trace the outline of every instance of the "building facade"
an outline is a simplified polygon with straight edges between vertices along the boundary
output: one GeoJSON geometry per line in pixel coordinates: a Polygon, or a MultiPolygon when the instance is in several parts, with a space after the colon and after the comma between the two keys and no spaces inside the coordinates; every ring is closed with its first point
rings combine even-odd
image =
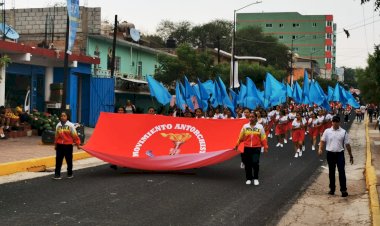
{"type": "MultiPolygon", "coordinates": [[[[111,25],[103,27],[101,21],[101,8],[80,7],[80,19],[72,52],[76,56],[89,56],[95,63],[89,63],[87,59],[85,67],[78,61],[77,67],[72,67],[69,72],[70,76],[68,81],[66,98],[74,121],[83,123],[94,127],[101,111],[113,112],[116,106],[125,105],[127,99],[131,100],[141,112],[145,112],[146,108],[155,104],[150,96],[145,75],[153,75],[158,65],[158,54],[168,54],[168,53],[144,46],[142,41],[132,42],[129,30],[118,32],[115,56],[115,72],[113,77],[110,72],[112,49],[112,37],[113,33],[111,25]]],[[[5,22],[14,28],[19,34],[20,38],[14,41],[21,45],[45,52],[54,53],[53,58],[62,58],[64,54],[67,12],[66,7],[49,7],[45,8],[10,9],[5,11],[5,22]]],[[[27,63],[36,65],[33,79],[27,77],[15,76],[15,69],[21,66],[11,63],[4,72],[7,76],[8,83],[5,87],[9,90],[10,84],[18,79],[24,80],[25,91],[32,84],[42,84],[35,89],[33,103],[40,110],[46,110],[50,106],[60,106],[59,100],[51,101],[48,93],[42,89],[48,90],[51,83],[63,83],[63,73],[62,62],[58,65],[50,64],[50,61],[44,61],[42,65],[48,68],[38,67],[40,63],[35,61],[37,57],[32,57],[32,61],[27,63]]],[[[8,98],[3,101],[10,103],[8,98]]],[[[11,62],[17,62],[14,57],[11,62]]],[[[27,68],[24,74],[28,72],[27,68]]]]}
{"type": "Polygon", "coordinates": [[[332,73],[335,73],[336,45],[336,24],[333,23],[333,15],[302,15],[296,12],[280,12],[278,13],[237,13],[236,28],[237,30],[252,26],[258,26],[262,28],[264,34],[273,36],[277,38],[279,42],[284,44],[301,58],[307,58],[311,61],[317,60],[320,70],[320,75],[326,78],[331,78],[332,73]]]}

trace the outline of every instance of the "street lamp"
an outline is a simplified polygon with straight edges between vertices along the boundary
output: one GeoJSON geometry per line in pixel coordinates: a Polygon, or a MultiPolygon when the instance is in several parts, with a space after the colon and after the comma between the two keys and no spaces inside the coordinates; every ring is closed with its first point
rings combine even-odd
{"type": "Polygon", "coordinates": [[[303,36],[294,38],[292,36],[291,47],[290,53],[291,55],[291,64],[290,68],[291,72],[291,88],[293,88],[293,79],[294,81],[293,74],[293,60],[294,62],[293,58],[294,44],[294,40],[298,40],[303,38],[306,36],[303,36]]]}
{"type": "Polygon", "coordinates": [[[230,85],[232,85],[233,90],[235,87],[235,48],[236,30],[236,12],[237,12],[252,5],[262,3],[262,1],[257,1],[252,3],[251,3],[238,9],[234,10],[234,14],[233,29],[232,46],[232,81],[230,79],[230,85]]]}
{"type": "Polygon", "coordinates": [[[227,37],[225,36],[220,37],[218,34],[217,39],[217,61],[219,65],[220,61],[220,39],[224,39],[227,37]]]}
{"type": "Polygon", "coordinates": [[[314,78],[314,69],[313,58],[313,54],[314,54],[322,50],[320,49],[318,50],[317,50],[313,52],[310,53],[310,57],[311,71],[311,80],[315,79],[314,78]]]}

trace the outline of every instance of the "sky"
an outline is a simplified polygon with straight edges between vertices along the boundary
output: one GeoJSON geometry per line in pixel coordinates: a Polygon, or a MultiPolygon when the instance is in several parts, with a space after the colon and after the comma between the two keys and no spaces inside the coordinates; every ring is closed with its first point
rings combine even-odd
{"type": "MultiPolygon", "coordinates": [[[[239,11],[248,13],[267,12],[297,12],[303,15],[333,15],[334,21],[337,25],[337,42],[336,63],[337,67],[366,68],[368,55],[374,53],[374,45],[380,45],[380,12],[374,12],[374,0],[364,5],[360,5],[360,0],[261,0],[261,3],[252,5],[239,11]],[[351,36],[348,39],[343,32],[343,28],[349,31],[351,36]]],[[[158,24],[163,20],[169,20],[174,22],[189,21],[195,25],[207,23],[216,19],[233,20],[234,16],[234,11],[257,1],[254,0],[152,0],[79,0],[81,6],[85,5],[89,7],[101,7],[101,17],[110,21],[114,21],[114,16],[118,15],[119,21],[127,21],[133,23],[137,29],[144,33],[153,34],[158,24]]],[[[56,3],[61,3],[66,1],[58,0],[5,0],[7,10],[12,7],[19,8],[36,8],[50,6],[56,3]]]]}

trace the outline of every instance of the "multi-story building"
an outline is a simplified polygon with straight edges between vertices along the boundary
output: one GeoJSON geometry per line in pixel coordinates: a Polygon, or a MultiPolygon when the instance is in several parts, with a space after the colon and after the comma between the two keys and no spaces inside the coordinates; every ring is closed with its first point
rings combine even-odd
{"type": "MultiPolygon", "coordinates": [[[[114,106],[125,105],[127,98],[133,101],[139,111],[145,111],[150,106],[157,105],[150,97],[146,79],[146,75],[154,75],[156,69],[159,65],[158,60],[158,54],[164,54],[175,57],[175,55],[145,46],[143,39],[133,40],[130,30],[135,25],[121,23],[123,30],[118,32],[115,50],[114,76],[111,76],[113,33],[111,24],[101,24],[101,8],[80,7],[80,19],[77,30],[75,42],[72,52],[74,57],[70,57],[70,65],[75,61],[77,65],[69,67],[69,82],[67,86],[66,102],[71,111],[71,119],[91,126],[95,125],[100,111],[114,111],[114,106]]],[[[0,89],[3,83],[6,91],[3,96],[0,91],[0,105],[3,98],[6,104],[11,102],[8,93],[14,93],[10,84],[19,84],[19,77],[24,81],[19,97],[12,99],[21,99],[30,87],[35,91],[35,97],[31,99],[37,109],[41,111],[53,106],[60,106],[59,98],[55,98],[57,103],[50,103],[50,94],[49,86],[53,83],[63,83],[63,62],[51,62],[49,58],[43,59],[45,55],[51,58],[61,59],[64,55],[67,14],[66,7],[49,7],[45,8],[13,9],[5,10],[5,22],[16,30],[20,36],[17,40],[6,39],[5,44],[0,41],[0,54],[6,54],[10,56],[12,61],[4,71],[0,70],[0,89]],[[21,50],[14,54],[12,49],[6,49],[2,46],[16,46],[21,50]],[[38,73],[28,68],[31,63],[39,69],[38,73]],[[19,59],[26,54],[31,58],[27,61],[19,59]],[[1,83],[1,79],[3,72],[6,76],[6,82],[1,83]],[[26,69],[20,72],[20,68],[26,69]]]]}
{"type": "Polygon", "coordinates": [[[320,76],[327,78],[331,78],[331,74],[334,72],[336,51],[336,24],[333,23],[333,15],[302,15],[296,12],[277,12],[275,13],[237,13],[236,28],[238,30],[250,26],[258,26],[262,28],[264,34],[274,36],[282,43],[286,45],[301,58],[307,58],[311,61],[317,60],[320,68],[320,76]]]}

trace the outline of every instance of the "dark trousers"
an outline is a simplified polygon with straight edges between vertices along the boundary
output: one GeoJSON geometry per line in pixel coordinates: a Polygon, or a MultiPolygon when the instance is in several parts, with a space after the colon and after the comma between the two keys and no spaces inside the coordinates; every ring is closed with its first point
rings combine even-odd
{"type": "Polygon", "coordinates": [[[253,147],[255,148],[248,147],[244,147],[243,160],[244,165],[245,163],[245,168],[246,180],[258,179],[259,169],[259,163],[261,151],[261,147],[253,147]],[[252,173],[252,169],[253,171],[253,176],[252,173]]]}
{"type": "Polygon", "coordinates": [[[67,165],[67,173],[69,176],[72,175],[73,161],[73,145],[57,144],[56,147],[56,161],[55,172],[55,176],[60,176],[61,172],[62,162],[63,164],[63,159],[65,158],[67,165]]]}
{"type": "Polygon", "coordinates": [[[330,191],[336,192],[335,191],[335,187],[336,189],[335,182],[335,170],[337,165],[339,176],[340,188],[340,192],[347,191],[346,183],[345,166],[345,160],[344,151],[338,152],[333,152],[327,151],[327,160],[329,168],[330,191]]]}

